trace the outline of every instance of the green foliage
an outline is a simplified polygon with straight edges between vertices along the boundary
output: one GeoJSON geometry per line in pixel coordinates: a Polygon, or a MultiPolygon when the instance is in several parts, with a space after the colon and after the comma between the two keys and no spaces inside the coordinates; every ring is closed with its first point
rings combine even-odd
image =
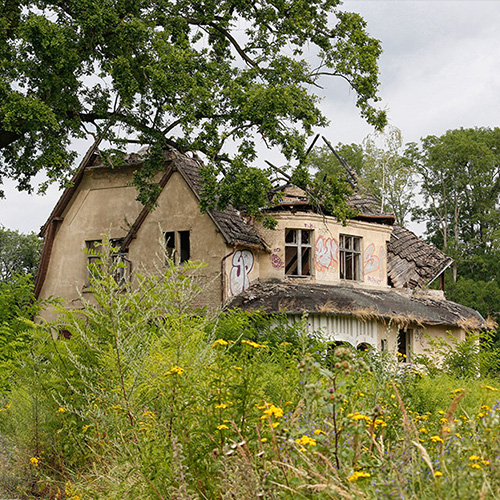
{"type": "MultiPolygon", "coordinates": [[[[369,135],[364,139],[362,145],[354,144],[347,145],[341,144],[336,145],[336,151],[358,175],[358,187],[375,197],[380,202],[380,211],[394,214],[398,224],[403,225],[410,214],[414,205],[415,173],[410,160],[404,155],[401,131],[395,127],[386,126],[384,131],[369,135]]],[[[345,171],[334,154],[327,147],[320,147],[312,151],[308,159],[308,165],[318,170],[317,178],[321,180],[331,176],[337,178],[345,178],[345,171]]]]}
{"type": "Polygon", "coordinates": [[[415,363],[423,365],[431,375],[435,376],[444,371],[450,376],[459,379],[476,378],[481,375],[485,376],[498,375],[500,368],[500,349],[494,344],[494,332],[467,333],[465,340],[459,341],[451,332],[445,338],[428,338],[429,347],[424,355],[415,355],[415,363]]]}
{"type": "Polygon", "coordinates": [[[15,275],[24,274],[30,274],[35,275],[42,246],[42,240],[33,233],[27,234],[23,234],[16,230],[10,230],[0,226],[0,282],[13,280],[15,275]]]}
{"type": "Polygon", "coordinates": [[[485,281],[478,279],[464,278],[459,276],[456,283],[449,283],[447,289],[447,294],[449,298],[461,304],[463,304],[476,310],[485,318],[492,317],[499,317],[500,313],[500,282],[498,278],[494,279],[489,279],[485,281]]]}
{"type": "MultiPolygon", "coordinates": [[[[99,262],[94,262],[91,283],[94,296],[76,309],[54,305],[60,316],[54,321],[31,326],[29,346],[14,369],[18,382],[0,406],[0,431],[8,449],[17,451],[9,457],[14,468],[30,479],[21,484],[25,493],[48,497],[59,489],[69,498],[120,499],[198,499],[299,498],[330,499],[345,498],[376,499],[397,496],[405,498],[477,498],[480,491],[486,500],[498,497],[498,471],[493,463],[499,452],[499,430],[498,379],[479,378],[478,368],[483,366],[476,336],[453,348],[437,345],[448,374],[438,370],[425,375],[414,366],[402,366],[390,352],[361,352],[340,346],[330,353],[321,339],[306,334],[307,317],[292,327],[281,316],[270,318],[233,311],[212,316],[191,306],[203,289],[196,281],[199,266],[195,263],[167,267],[164,274],[134,277],[134,288],[115,280],[119,264],[109,259],[110,248],[106,246],[99,262]],[[457,381],[463,367],[469,376],[457,381]]],[[[482,344],[491,364],[499,357],[490,345],[482,344]]]]}
{"type": "MultiPolygon", "coordinates": [[[[289,2],[223,2],[175,0],[146,0],[30,1],[5,2],[0,19],[0,60],[4,69],[0,83],[0,150],[3,176],[16,180],[20,189],[31,190],[31,180],[38,171],[45,171],[50,181],[61,180],[70,170],[75,156],[70,147],[72,140],[91,134],[121,147],[129,141],[152,146],[152,152],[171,146],[183,152],[198,150],[205,154],[214,171],[212,179],[228,176],[211,196],[247,206],[251,213],[264,201],[261,197],[229,187],[233,180],[241,186],[240,165],[249,165],[255,158],[257,140],[281,151],[287,160],[303,159],[306,140],[315,126],[323,126],[328,122],[318,108],[318,97],[311,91],[323,77],[339,76],[348,82],[356,97],[356,105],[365,119],[377,128],[382,128],[386,121],[385,112],[375,108],[379,83],[377,62],[381,52],[380,42],[367,34],[365,21],[357,14],[342,11],[338,0],[293,0],[289,2]]],[[[154,202],[149,168],[134,179],[141,190],[141,200],[147,204],[154,202]]],[[[261,194],[270,179],[248,172],[259,185],[254,188],[261,194]]]]}
{"type": "Polygon", "coordinates": [[[498,252],[497,243],[497,223],[499,215],[500,177],[500,158],[499,154],[500,128],[476,128],[451,130],[441,137],[429,136],[423,139],[421,146],[411,145],[408,149],[408,157],[413,161],[421,180],[421,188],[425,203],[416,213],[418,219],[426,222],[428,235],[431,241],[456,260],[453,278],[455,282],[459,274],[466,278],[486,280],[497,275],[498,252]],[[492,266],[483,266],[488,259],[492,266]]]}
{"type": "Polygon", "coordinates": [[[32,279],[30,275],[17,275],[5,282],[0,281],[0,393],[9,391],[12,384],[16,382],[15,368],[20,366],[24,357],[32,345],[30,322],[43,305],[35,301],[32,279]]]}

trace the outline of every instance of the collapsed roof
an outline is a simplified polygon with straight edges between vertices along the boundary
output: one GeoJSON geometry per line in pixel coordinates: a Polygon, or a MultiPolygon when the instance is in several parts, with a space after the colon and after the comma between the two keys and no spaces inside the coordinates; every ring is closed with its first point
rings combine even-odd
{"type": "Polygon", "coordinates": [[[232,298],[227,305],[227,309],[241,309],[247,311],[260,311],[270,314],[282,313],[295,314],[309,313],[328,314],[345,314],[359,317],[364,320],[375,318],[398,324],[443,325],[473,330],[482,328],[485,322],[481,315],[473,309],[446,300],[435,290],[433,295],[418,291],[387,289],[369,289],[346,285],[329,285],[309,283],[273,282],[254,283],[247,291],[232,298]]]}

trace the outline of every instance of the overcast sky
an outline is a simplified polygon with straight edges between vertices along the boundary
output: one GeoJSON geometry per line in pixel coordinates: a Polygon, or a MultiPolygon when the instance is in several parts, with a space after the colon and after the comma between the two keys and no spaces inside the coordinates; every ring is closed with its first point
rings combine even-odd
{"type": "MultiPolygon", "coordinates": [[[[438,0],[345,0],[345,10],[359,12],[367,22],[369,33],[382,41],[384,51],[380,60],[382,106],[388,111],[390,123],[401,129],[405,142],[416,141],[428,135],[440,135],[451,129],[463,127],[494,127],[500,125],[500,1],[438,0]]],[[[332,123],[322,133],[333,143],[361,142],[372,130],[360,117],[354,105],[354,96],[341,79],[328,81],[322,108],[332,123]]],[[[7,181],[4,186],[7,198],[0,201],[0,225],[25,232],[38,231],[49,215],[59,196],[57,189],[52,187],[44,197],[16,192],[7,181]]],[[[81,146],[81,156],[86,152],[81,146]]]]}

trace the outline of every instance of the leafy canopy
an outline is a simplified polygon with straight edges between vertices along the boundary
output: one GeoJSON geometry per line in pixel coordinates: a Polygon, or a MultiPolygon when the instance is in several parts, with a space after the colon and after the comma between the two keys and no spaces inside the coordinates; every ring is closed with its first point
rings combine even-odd
{"type": "MultiPolygon", "coordinates": [[[[278,148],[288,161],[303,159],[306,140],[315,126],[324,126],[327,121],[318,108],[318,98],[311,89],[318,88],[323,79],[333,76],[344,78],[355,92],[357,105],[363,117],[379,129],[385,124],[385,113],[375,108],[379,83],[377,60],[381,52],[380,42],[367,34],[365,21],[357,14],[340,11],[340,0],[194,0],[2,0],[0,23],[0,178],[13,178],[22,190],[31,190],[33,175],[43,170],[50,181],[60,180],[69,173],[76,155],[71,148],[73,140],[91,135],[120,147],[131,142],[149,146],[153,159],[165,147],[174,147],[181,151],[201,151],[210,164],[203,176],[211,180],[214,199],[221,189],[221,199],[247,205],[251,211],[266,204],[271,171],[259,171],[248,166],[256,157],[256,144],[261,143],[278,148]],[[249,182],[262,186],[246,196],[235,187],[249,182]]],[[[152,171],[150,166],[135,181],[147,196],[152,171]]]]}

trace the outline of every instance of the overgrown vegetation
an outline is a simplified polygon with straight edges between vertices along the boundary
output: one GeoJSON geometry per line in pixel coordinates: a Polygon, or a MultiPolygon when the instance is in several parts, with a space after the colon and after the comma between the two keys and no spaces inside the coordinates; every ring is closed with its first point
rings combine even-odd
{"type": "Polygon", "coordinates": [[[195,277],[198,266],[191,263],[179,268],[169,266],[162,276],[137,276],[134,290],[115,283],[116,265],[94,264],[93,300],[73,312],[54,304],[61,314],[55,322],[38,324],[22,321],[30,327],[20,340],[24,347],[17,363],[9,368],[13,382],[3,393],[0,414],[0,431],[8,455],[2,466],[1,485],[7,493],[45,498],[140,499],[359,498],[498,498],[500,471],[497,465],[500,411],[498,380],[481,377],[480,370],[495,370],[495,360],[485,358],[474,340],[459,346],[440,345],[445,364],[425,374],[385,353],[357,352],[341,346],[330,354],[321,340],[307,332],[307,319],[291,328],[281,317],[268,319],[236,312],[215,315],[191,309],[190,302],[203,291],[195,277]]]}

